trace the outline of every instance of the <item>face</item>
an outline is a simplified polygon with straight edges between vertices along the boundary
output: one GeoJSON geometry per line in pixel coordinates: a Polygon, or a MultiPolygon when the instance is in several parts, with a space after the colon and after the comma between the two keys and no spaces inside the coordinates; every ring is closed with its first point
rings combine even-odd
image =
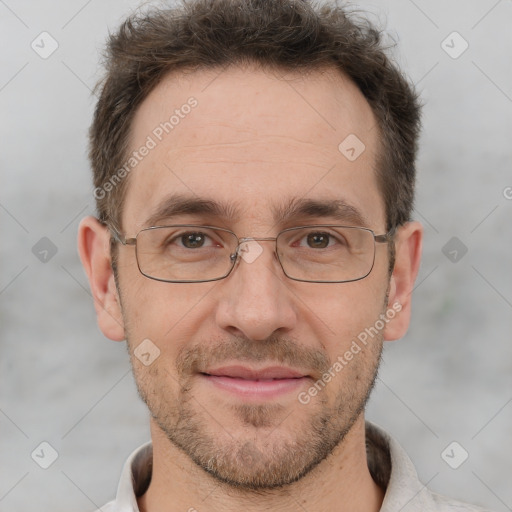
{"type": "MultiPolygon", "coordinates": [[[[139,393],[150,409],[153,425],[194,462],[221,481],[247,488],[271,488],[300,479],[328,456],[341,443],[362,412],[376,374],[382,346],[382,332],[370,337],[348,361],[344,356],[361,334],[386,314],[389,285],[387,244],[377,244],[373,271],[363,280],[347,283],[324,284],[293,281],[285,276],[276,257],[274,241],[259,241],[262,252],[255,258],[240,259],[227,279],[203,283],[167,283],[145,278],[138,270],[134,247],[118,246],[118,283],[124,335],[127,339],[139,393]],[[147,367],[133,353],[148,338],[152,354],[160,354],[147,367]]],[[[274,237],[284,228],[312,224],[363,225],[378,234],[385,233],[385,212],[375,173],[379,134],[370,107],[355,86],[335,71],[315,72],[306,77],[260,70],[231,68],[168,76],[141,105],[132,124],[131,149],[141,148],[150,137],[157,143],[130,173],[122,218],[123,233],[131,237],[149,225],[190,224],[216,226],[234,231],[239,237],[274,237]],[[352,133],[366,145],[363,153],[351,162],[337,147],[352,133]],[[167,134],[158,130],[177,108],[182,115],[167,134]],[[335,201],[345,205],[337,212],[321,206],[335,201]],[[182,108],[192,96],[198,102],[192,109],[182,108]],[[217,207],[204,209],[196,205],[207,202],[217,207]]]]}

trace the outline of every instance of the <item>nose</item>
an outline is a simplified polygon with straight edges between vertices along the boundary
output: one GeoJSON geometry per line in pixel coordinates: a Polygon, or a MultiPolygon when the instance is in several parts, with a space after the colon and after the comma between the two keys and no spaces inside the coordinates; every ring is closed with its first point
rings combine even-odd
{"type": "Polygon", "coordinates": [[[251,340],[263,340],[278,332],[282,334],[294,328],[298,317],[292,292],[274,251],[275,243],[251,240],[242,243],[239,252],[239,258],[231,274],[222,282],[221,291],[222,296],[218,304],[216,312],[216,321],[218,326],[234,335],[242,335],[251,340]]]}

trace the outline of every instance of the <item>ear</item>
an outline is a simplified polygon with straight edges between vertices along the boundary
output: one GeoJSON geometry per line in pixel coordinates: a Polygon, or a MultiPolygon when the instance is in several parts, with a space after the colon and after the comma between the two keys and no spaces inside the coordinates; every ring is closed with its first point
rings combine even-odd
{"type": "Polygon", "coordinates": [[[394,310],[396,313],[391,320],[387,323],[383,334],[386,341],[396,340],[405,335],[410,322],[412,293],[415,281],[420,265],[423,234],[423,229],[421,224],[417,222],[409,222],[399,228],[395,237],[396,252],[394,269],[390,281],[388,303],[388,311],[394,310]]]}
{"type": "Polygon", "coordinates": [[[114,276],[111,264],[110,249],[110,231],[94,217],[88,216],[80,222],[78,234],[78,248],[82,264],[88,277],[96,311],[98,324],[105,337],[115,341],[121,341],[125,339],[124,325],[119,297],[115,284],[114,276]]]}

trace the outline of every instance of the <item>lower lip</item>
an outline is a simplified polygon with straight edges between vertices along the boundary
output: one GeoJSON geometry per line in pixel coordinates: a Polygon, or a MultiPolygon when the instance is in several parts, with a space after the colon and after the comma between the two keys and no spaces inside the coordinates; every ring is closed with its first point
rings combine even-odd
{"type": "Polygon", "coordinates": [[[307,377],[266,380],[253,380],[222,376],[203,375],[200,376],[215,386],[245,399],[262,399],[266,400],[282,396],[297,390],[304,385],[307,377]]]}

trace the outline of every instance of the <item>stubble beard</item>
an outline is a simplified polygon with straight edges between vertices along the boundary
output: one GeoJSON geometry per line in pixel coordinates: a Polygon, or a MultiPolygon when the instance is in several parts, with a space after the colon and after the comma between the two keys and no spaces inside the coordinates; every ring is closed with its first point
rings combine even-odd
{"type": "Polygon", "coordinates": [[[292,341],[281,338],[272,338],[255,344],[248,340],[235,338],[221,344],[214,353],[211,346],[186,349],[177,362],[180,387],[176,390],[172,385],[175,381],[165,368],[155,364],[149,367],[134,365],[133,352],[130,348],[132,365],[139,395],[146,404],[155,422],[170,442],[184,453],[196,464],[219,482],[242,491],[272,490],[288,485],[301,479],[327,458],[344,439],[364,410],[376,380],[382,352],[382,336],[379,335],[361,352],[306,406],[296,401],[301,422],[288,429],[279,428],[296,415],[297,411],[288,411],[281,403],[228,405],[228,410],[212,414],[194,395],[194,380],[198,377],[194,372],[212,359],[222,360],[222,354],[235,354],[237,360],[256,361],[277,361],[292,364],[297,362],[315,364],[325,371],[331,366],[323,353],[301,349],[292,341]],[[218,420],[228,416],[236,418],[236,422],[225,428],[218,420]],[[339,380],[337,396],[329,398],[327,387],[335,384],[339,380]],[[344,371],[351,374],[344,377],[344,371]]]}

